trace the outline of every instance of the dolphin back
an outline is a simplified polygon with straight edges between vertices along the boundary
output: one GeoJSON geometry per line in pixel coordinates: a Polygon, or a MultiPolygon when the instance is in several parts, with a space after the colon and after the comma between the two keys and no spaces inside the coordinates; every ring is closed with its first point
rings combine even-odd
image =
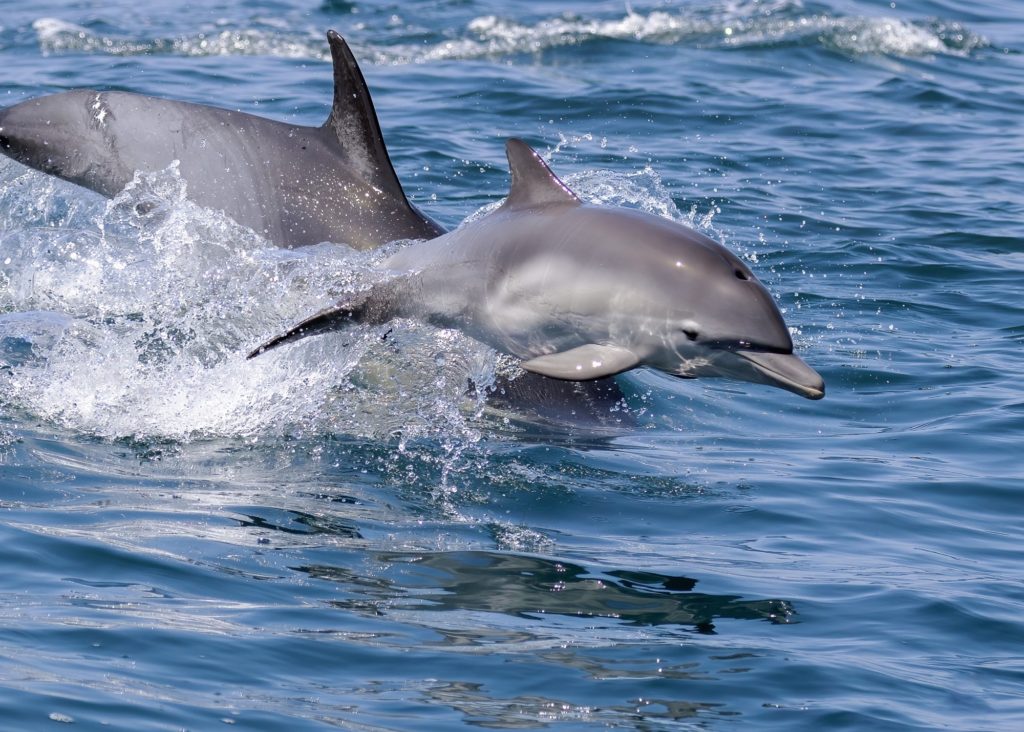
{"type": "Polygon", "coordinates": [[[330,241],[366,250],[399,239],[434,238],[445,230],[409,203],[390,161],[369,92],[351,50],[342,37],[332,30],[328,35],[334,66],[334,99],[327,121],[319,127],[297,126],[227,109],[124,92],[77,90],[32,99],[0,110],[0,151],[26,165],[111,197],[121,191],[136,172],[155,173],[177,162],[190,199],[201,206],[221,211],[279,245],[291,247],[330,241]]]}

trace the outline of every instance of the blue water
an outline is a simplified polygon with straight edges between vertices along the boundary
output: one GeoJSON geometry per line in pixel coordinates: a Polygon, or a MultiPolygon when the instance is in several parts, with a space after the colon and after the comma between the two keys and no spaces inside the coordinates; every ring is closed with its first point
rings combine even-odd
{"type": "Polygon", "coordinates": [[[624,2],[211,2],[5,2],[0,30],[2,104],[73,87],[113,88],[204,102],[311,125],[325,119],[332,86],[324,30],[334,26],[350,40],[371,87],[396,169],[416,204],[451,227],[499,200],[508,188],[502,141],[511,134],[532,141],[585,200],[642,208],[690,223],[733,247],[777,296],[801,355],[824,375],[829,394],[817,403],[768,387],[716,380],[684,381],[642,370],[619,378],[630,405],[610,426],[527,424],[465,396],[466,378],[485,380],[510,364],[460,335],[402,322],[383,343],[376,332],[316,339],[248,363],[247,348],[323,304],[376,260],[333,245],[280,252],[217,213],[190,205],[173,169],[142,177],[114,201],[0,160],[0,726],[6,729],[281,730],[536,729],[1024,730],[1024,392],[1019,385],[1024,344],[1024,9],[1018,0],[897,0],[624,2]]]}

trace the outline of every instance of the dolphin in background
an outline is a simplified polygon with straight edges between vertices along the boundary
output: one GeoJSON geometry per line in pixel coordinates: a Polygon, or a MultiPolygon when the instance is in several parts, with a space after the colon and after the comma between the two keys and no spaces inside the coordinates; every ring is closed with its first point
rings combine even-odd
{"type": "Polygon", "coordinates": [[[39,97],[0,110],[0,151],[19,162],[110,197],[122,191],[137,171],[149,173],[165,169],[176,160],[190,199],[203,207],[219,210],[280,246],[295,247],[328,241],[366,250],[399,239],[433,238],[446,231],[408,201],[389,158],[369,92],[351,50],[338,32],[327,32],[334,68],[334,100],[328,120],[320,127],[294,125],[216,107],[114,91],[77,90],[39,97]]]}
{"type": "Polygon", "coordinates": [[[778,387],[810,399],[822,399],[825,387],[821,376],[794,354],[792,338],[771,295],[743,262],[718,242],[674,221],[633,210],[584,205],[527,144],[512,138],[506,148],[512,178],[509,196],[497,210],[442,237],[408,246],[383,263],[395,276],[307,319],[253,351],[249,357],[300,338],[345,327],[354,322],[381,324],[396,318],[413,318],[440,327],[457,329],[499,351],[517,357],[525,371],[558,380],[583,381],[602,379],[645,365],[685,378],[721,376],[778,387]]]}

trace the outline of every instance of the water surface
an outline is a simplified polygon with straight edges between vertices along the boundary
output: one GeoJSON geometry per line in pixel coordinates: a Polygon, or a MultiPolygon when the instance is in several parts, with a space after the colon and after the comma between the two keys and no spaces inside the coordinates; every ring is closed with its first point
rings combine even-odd
{"type": "Polygon", "coordinates": [[[386,252],[354,254],[339,243],[282,252],[219,214],[192,206],[174,169],[140,178],[114,201],[0,160],[0,620],[0,714],[9,728],[238,729],[685,729],[1018,730],[1024,722],[1021,445],[1024,239],[1023,22],[1018,2],[767,1],[538,3],[209,2],[182,12],[176,3],[42,2],[6,8],[0,29],[4,103],[76,87],[119,89],[209,103],[309,125],[326,118],[332,88],[325,29],[343,32],[363,65],[397,171],[416,204],[451,227],[499,201],[508,188],[502,141],[511,134],[529,140],[585,200],[639,208],[695,225],[741,254],[779,300],[802,356],[825,376],[829,395],[817,403],[766,387],[637,371],[618,379],[628,401],[601,426],[527,424],[466,396],[467,378],[483,384],[512,365],[460,335],[411,324],[310,340],[251,362],[243,357],[252,346],[364,278],[386,252]]]}

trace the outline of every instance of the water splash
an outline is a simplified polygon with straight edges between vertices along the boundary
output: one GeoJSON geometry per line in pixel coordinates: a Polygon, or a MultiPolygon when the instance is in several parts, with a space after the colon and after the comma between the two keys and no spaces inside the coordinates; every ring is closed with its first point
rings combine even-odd
{"type": "MultiPolygon", "coordinates": [[[[711,232],[711,223],[714,213],[710,211],[700,216],[696,207],[692,207],[686,214],[681,213],[659,173],[648,164],[640,169],[627,173],[606,169],[591,169],[561,176],[568,187],[587,203],[600,206],[613,206],[637,209],[646,213],[675,220],[690,226],[711,232]]],[[[542,158],[553,168],[561,167],[557,160],[558,156],[568,153],[581,143],[585,144],[594,143],[594,135],[587,133],[580,135],[569,136],[559,133],[559,142],[547,150],[538,150],[542,158]]],[[[495,210],[503,204],[504,198],[482,207],[468,216],[463,223],[472,222],[495,210]]]]}
{"type": "MultiPolygon", "coordinates": [[[[313,339],[248,362],[244,353],[255,344],[347,292],[358,291],[385,276],[374,266],[392,250],[358,253],[346,247],[326,244],[292,251],[275,248],[221,214],[190,203],[175,166],[154,175],[139,175],[115,200],[95,203],[90,215],[54,217],[44,225],[9,224],[2,234],[1,298],[7,312],[0,316],[0,359],[6,376],[0,384],[0,400],[62,426],[104,437],[191,439],[212,436],[250,437],[340,430],[386,436],[398,429],[406,436],[459,421],[467,374],[487,384],[488,351],[453,335],[438,336],[427,329],[410,328],[383,341],[378,329],[355,329],[345,337],[313,339]],[[416,363],[430,362],[434,369],[410,368],[416,363]],[[440,364],[440,352],[457,354],[440,364]]],[[[61,207],[52,200],[72,187],[28,174],[38,185],[20,187],[21,210],[36,211],[36,223],[61,207]]]]}
{"type": "MultiPolygon", "coordinates": [[[[453,471],[473,468],[461,453],[481,439],[484,395],[499,373],[515,376],[519,367],[466,336],[402,320],[383,327],[358,327],[327,337],[308,339],[249,361],[244,357],[252,347],[341,297],[369,287],[388,275],[377,266],[402,243],[363,253],[330,243],[293,250],[278,249],[222,214],[192,204],[176,165],[152,175],[138,174],[121,194],[109,201],[6,161],[0,167],[0,199],[10,203],[0,235],[0,304],[0,403],[65,428],[109,439],[189,441],[220,436],[247,440],[340,433],[385,439],[403,453],[425,438],[441,449],[437,481],[441,493],[460,481],[453,471]]],[[[568,179],[586,200],[678,215],[667,192],[650,171],[628,176],[593,170],[568,179]]]]}
{"type": "MultiPolygon", "coordinates": [[[[249,361],[244,357],[253,347],[336,300],[366,288],[388,276],[379,266],[402,242],[367,253],[328,243],[294,250],[279,249],[222,214],[192,204],[176,165],[151,175],[137,175],[121,194],[109,201],[6,160],[0,163],[0,201],[8,205],[0,221],[0,304],[6,312],[0,315],[0,402],[67,429],[113,439],[185,441],[221,437],[249,440],[344,433],[386,440],[400,452],[418,453],[419,440],[429,440],[438,454],[436,484],[441,494],[461,482],[457,471],[474,469],[472,455],[465,452],[488,432],[482,420],[497,420],[514,432],[518,428],[499,410],[485,411],[485,394],[497,379],[520,375],[519,364],[460,334],[406,321],[305,340],[249,361]]],[[[588,169],[565,178],[583,200],[597,205],[629,207],[685,223],[721,239],[711,226],[714,211],[682,213],[657,172],[648,166],[631,173],[588,169]]],[[[615,405],[623,418],[641,417],[645,408],[615,405]]],[[[565,139],[546,154],[549,158],[582,140],[565,139]]],[[[466,220],[476,220],[500,204],[495,202],[472,213],[466,220]]]]}

